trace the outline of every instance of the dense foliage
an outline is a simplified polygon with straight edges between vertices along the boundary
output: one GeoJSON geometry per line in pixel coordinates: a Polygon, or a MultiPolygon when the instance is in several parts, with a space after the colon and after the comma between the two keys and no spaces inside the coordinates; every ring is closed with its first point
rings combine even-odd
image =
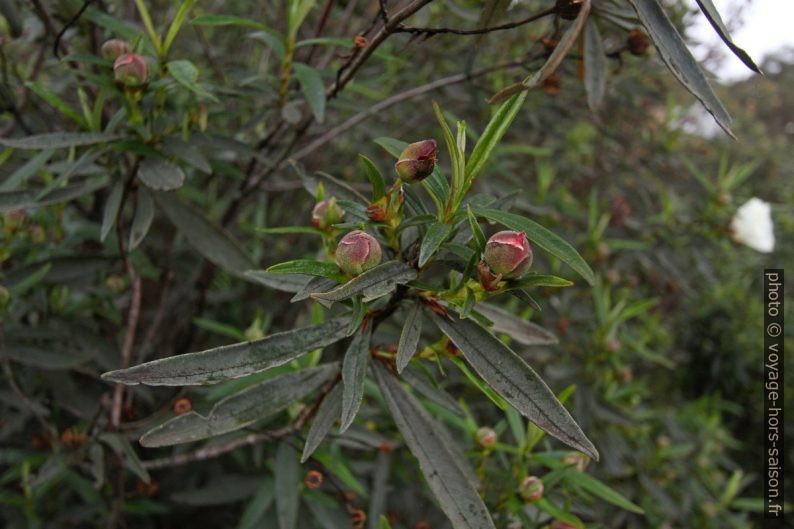
{"type": "MultiPolygon", "coordinates": [[[[167,527],[197,523],[207,527],[395,527],[627,527],[755,527],[761,503],[761,271],[793,259],[792,122],[791,67],[785,57],[763,64],[767,77],[713,90],[676,31],[689,14],[684,6],[648,0],[335,2],[135,1],[25,3],[1,0],[0,172],[0,361],[0,518],[4,527],[167,527]],[[739,205],[755,195],[772,203],[777,243],[772,253],[761,254],[732,240],[731,220],[739,205]],[[725,132],[706,138],[697,112],[710,112],[725,132]]],[[[733,44],[709,0],[700,11],[751,69],[755,63],[733,44]]]]}

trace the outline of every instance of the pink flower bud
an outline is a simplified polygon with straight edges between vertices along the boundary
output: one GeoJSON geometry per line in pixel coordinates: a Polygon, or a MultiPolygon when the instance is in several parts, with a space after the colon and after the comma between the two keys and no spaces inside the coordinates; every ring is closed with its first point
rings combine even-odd
{"type": "Polygon", "coordinates": [[[345,212],[342,208],[337,205],[335,197],[318,202],[313,209],[312,214],[312,224],[319,229],[325,229],[333,225],[341,222],[344,216],[345,212]]]}
{"type": "Polygon", "coordinates": [[[567,453],[563,458],[563,463],[567,465],[571,465],[575,467],[578,471],[583,472],[587,467],[590,461],[589,457],[582,453],[573,451],[567,453]]]}
{"type": "Polygon", "coordinates": [[[345,235],[340,241],[337,247],[335,257],[337,263],[344,272],[350,275],[357,275],[376,266],[381,262],[382,254],[381,248],[377,240],[370,235],[360,230],[355,230],[345,235]]]}
{"type": "Polygon", "coordinates": [[[519,486],[518,491],[519,494],[524,501],[531,502],[537,501],[543,496],[544,488],[541,479],[535,476],[528,476],[522,480],[519,486]]]}
{"type": "Polygon", "coordinates": [[[489,448],[493,446],[497,441],[497,435],[494,430],[488,427],[482,427],[477,430],[476,435],[476,441],[478,446],[482,448],[489,448]]]}
{"type": "Polygon", "coordinates": [[[525,274],[531,266],[533,259],[533,254],[525,233],[513,231],[501,231],[492,236],[486,244],[483,258],[493,274],[500,275],[506,279],[515,279],[525,274]]]}
{"type": "Polygon", "coordinates": [[[114,63],[114,77],[117,83],[127,86],[139,86],[145,84],[148,78],[148,67],[144,58],[137,54],[133,53],[130,53],[119,56],[114,63]]]}
{"type": "Polygon", "coordinates": [[[421,181],[432,173],[436,162],[436,152],[437,146],[436,141],[432,139],[428,139],[408,145],[401,153],[395,167],[397,174],[403,181],[411,183],[421,181]]]}
{"type": "Polygon", "coordinates": [[[131,53],[131,49],[129,43],[121,39],[110,39],[103,43],[101,47],[101,53],[104,58],[110,60],[116,60],[119,56],[131,53]]]}

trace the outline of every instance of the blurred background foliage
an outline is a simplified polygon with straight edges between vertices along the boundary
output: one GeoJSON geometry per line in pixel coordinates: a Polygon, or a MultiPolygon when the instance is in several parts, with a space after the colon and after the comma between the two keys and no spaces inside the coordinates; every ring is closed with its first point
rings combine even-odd
{"type": "MultiPolygon", "coordinates": [[[[577,48],[543,86],[533,90],[475,188],[510,200],[513,208],[567,237],[597,272],[597,284],[539,291],[540,313],[516,303],[505,307],[555,332],[560,345],[527,348],[513,344],[565,401],[603,457],[599,463],[571,460],[554,444],[519,418],[502,412],[458,374],[442,380],[464,411],[463,420],[429,398],[427,405],[461,439],[483,483],[483,493],[499,527],[545,527],[555,519],[592,528],[760,527],[762,269],[793,263],[794,56],[784,54],[761,65],[767,76],[718,87],[739,141],[711,129],[694,99],[666,72],[653,48],[638,56],[628,51],[628,3],[600,1],[594,7],[617,10],[624,26],[600,20],[609,73],[605,100],[595,113],[588,108],[577,48]],[[768,255],[733,242],[728,225],[738,206],[754,195],[772,203],[778,246],[768,255]],[[544,478],[544,504],[523,504],[516,489],[529,473],[544,478]],[[491,449],[478,448],[474,432],[483,425],[495,429],[499,442],[491,449]]],[[[273,500],[284,478],[319,469],[326,479],[318,490],[301,484],[298,527],[350,527],[353,508],[367,512],[371,528],[383,513],[395,528],[445,527],[446,520],[433,504],[410,453],[402,447],[373,386],[369,387],[357,426],[322,446],[305,466],[286,470],[278,455],[302,445],[301,435],[240,448],[215,457],[160,468],[158,460],[195,449],[141,449],[136,438],[185,397],[197,409],[253,380],[205,388],[130,388],[117,431],[107,422],[113,390],[98,374],[118,367],[131,297],[130,279],[119,255],[116,229],[99,242],[110,186],[71,201],[49,204],[43,194],[21,210],[4,203],[0,247],[0,297],[4,377],[0,392],[0,518],[4,527],[170,527],[195,523],[208,527],[278,527],[279,502],[273,500]]],[[[326,108],[322,121],[295,135],[317,109],[305,103],[300,81],[290,77],[283,92],[283,64],[273,32],[288,34],[285,2],[197,1],[168,54],[170,60],[191,60],[198,78],[176,84],[162,71],[140,103],[164,138],[191,140],[166,151],[178,160],[186,179],[178,194],[208,218],[229,230],[259,267],[317,253],[316,240],[300,234],[268,235],[256,228],[308,224],[314,202],[298,175],[323,170],[357,187],[366,183],[356,154],[365,153],[386,173],[393,159],[372,140],[385,136],[409,140],[440,136],[430,102],[438,100],[448,118],[465,119],[474,138],[493,110],[485,99],[540,67],[559,22],[553,18],[481,36],[393,34],[326,108]],[[347,121],[380,102],[446,77],[437,88],[347,121]],[[212,19],[210,15],[234,15],[242,20],[212,19]],[[280,164],[298,153],[296,165],[280,164]]],[[[92,2],[73,22],[81,1],[19,2],[4,0],[0,37],[0,137],[86,129],[87,122],[107,123],[125,103],[107,65],[90,59],[110,36],[134,40],[145,31],[134,1],[92,2]],[[58,46],[60,58],[53,55],[54,35],[71,21],[58,46]]],[[[289,294],[253,285],[217,266],[158,209],[144,241],[129,256],[141,278],[141,311],[132,363],[263,336],[317,319],[306,303],[289,304],[289,294]]],[[[378,2],[333,0],[315,6],[298,32],[294,62],[308,65],[329,86],[353,49],[353,39],[378,22],[378,2]]],[[[3,199],[22,182],[41,189],[59,181],[78,154],[73,149],[31,150],[0,149],[3,199]]],[[[413,27],[475,28],[486,12],[478,0],[433,2],[408,20],[413,27]]],[[[126,161],[147,146],[131,142],[79,166],[73,176],[124,178],[126,161]]],[[[548,1],[514,1],[493,23],[518,20],[549,7],[548,1]]],[[[147,3],[155,26],[165,32],[180,3],[159,0],[147,3]]],[[[560,263],[538,256],[538,267],[575,280],[560,263]]],[[[300,410],[294,406],[261,428],[287,424],[300,410]]],[[[672,1],[667,12],[681,25],[688,7],[672,1]]],[[[136,211],[131,197],[117,218],[129,225],[136,211]]],[[[208,450],[234,440],[232,435],[207,442],[208,450]]],[[[138,48],[151,59],[156,55],[145,38],[138,48]]]]}

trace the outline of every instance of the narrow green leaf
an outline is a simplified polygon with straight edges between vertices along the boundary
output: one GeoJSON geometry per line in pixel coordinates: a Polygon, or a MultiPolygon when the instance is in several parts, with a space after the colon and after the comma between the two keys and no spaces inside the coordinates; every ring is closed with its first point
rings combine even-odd
{"type": "MultiPolygon", "coordinates": [[[[11,190],[26,182],[30,177],[34,175],[45,166],[54,153],[53,149],[45,149],[35,155],[5,179],[0,185],[0,190],[11,190]]],[[[43,189],[37,196],[42,194],[43,189]]]]}
{"type": "Polygon", "coordinates": [[[118,181],[112,189],[105,203],[100,233],[100,240],[104,241],[115,223],[121,203],[125,186],[123,181],[118,181]]]}
{"type": "Polygon", "coordinates": [[[336,288],[327,292],[312,293],[311,297],[328,306],[335,302],[344,300],[361,293],[366,301],[370,298],[386,294],[397,285],[406,283],[416,278],[417,274],[416,270],[399,261],[388,261],[365,272],[336,288]]]}
{"type": "Polygon", "coordinates": [[[472,320],[447,319],[431,312],[431,317],[442,332],[451,339],[474,369],[494,390],[526,417],[542,429],[563,442],[597,460],[598,452],[565,408],[557,399],[554,394],[530,366],[500,340],[472,320]]]}
{"type": "Polygon", "coordinates": [[[379,529],[392,529],[390,524],[386,516],[382,515],[381,514],[379,521],[379,529]]]}
{"type": "Polygon", "coordinates": [[[443,134],[450,158],[451,163],[452,177],[451,189],[455,195],[453,199],[457,198],[458,194],[463,190],[464,178],[464,168],[463,163],[464,157],[463,153],[459,152],[455,136],[454,137],[437,103],[433,100],[433,108],[438,122],[441,126],[443,134]]]}
{"type": "Polygon", "coordinates": [[[595,21],[591,18],[586,22],[584,30],[584,83],[589,107],[594,111],[599,108],[603,100],[606,88],[607,60],[601,36],[595,21]]]}
{"type": "Polygon", "coordinates": [[[300,482],[300,466],[298,462],[297,454],[290,441],[286,439],[280,442],[276,453],[274,474],[275,478],[275,492],[276,512],[279,529],[295,529],[298,513],[300,482]]]}
{"type": "Polygon", "coordinates": [[[451,522],[454,529],[491,529],[495,527],[486,507],[479,495],[475,486],[473,474],[464,456],[452,438],[428,413],[414,396],[403,389],[397,378],[377,362],[375,368],[375,375],[391,414],[407,445],[418,460],[422,471],[441,508],[451,522]]]}
{"type": "Polygon", "coordinates": [[[189,165],[206,174],[212,174],[212,169],[210,163],[200,145],[194,142],[185,142],[177,137],[169,137],[164,140],[163,147],[164,151],[182,160],[189,165]]]}
{"type": "Polygon", "coordinates": [[[150,483],[151,480],[148,472],[140,460],[137,454],[126,437],[115,433],[108,432],[100,434],[99,439],[110,447],[117,455],[122,457],[123,465],[137,476],[145,483],[150,483]]]}
{"type": "Polygon", "coordinates": [[[524,320],[501,308],[484,302],[479,302],[475,310],[493,322],[493,332],[507,334],[517,342],[524,345],[548,345],[557,344],[558,340],[555,335],[538,325],[529,321],[524,320]]]}
{"type": "Polygon", "coordinates": [[[363,398],[365,377],[370,354],[371,325],[365,330],[356,333],[345,354],[342,367],[343,390],[340,432],[344,432],[351,426],[360,407],[363,398]]]}
{"type": "Polygon", "coordinates": [[[212,100],[216,102],[218,101],[216,97],[201,86],[198,82],[199,74],[199,70],[191,61],[185,60],[176,60],[167,62],[167,67],[169,72],[175,81],[197,95],[204,98],[212,100]]]}
{"type": "Polygon", "coordinates": [[[639,17],[657,48],[661,57],[671,72],[687,90],[691,92],[703,105],[728,135],[734,137],[731,128],[731,117],[711,87],[704,73],[691,54],[682,38],[657,0],[630,0],[639,17]]]}
{"type": "Polygon", "coordinates": [[[317,389],[338,371],[336,365],[326,364],[320,366],[282,375],[251,386],[216,403],[208,415],[203,416],[194,411],[179,415],[148,431],[141,437],[140,442],[144,447],[158,447],[184,443],[208,438],[241,429],[274,415],[286,409],[290,404],[303,398],[317,389]]]}
{"type": "MultiPolygon", "coordinates": [[[[274,274],[261,270],[248,270],[243,273],[243,278],[251,281],[283,292],[296,293],[301,292],[310,280],[314,279],[309,276],[294,274],[274,274]]],[[[338,283],[332,281],[333,286],[338,283]]]]}
{"type": "Polygon", "coordinates": [[[417,346],[421,335],[422,325],[422,318],[421,303],[416,299],[407,310],[398,345],[396,357],[396,366],[398,373],[402,373],[416,352],[417,346]]]}
{"type": "Polygon", "coordinates": [[[135,213],[130,230],[129,242],[128,250],[131,251],[138,247],[145,237],[154,218],[154,202],[150,193],[145,187],[138,188],[135,213]]]}
{"type": "Polygon", "coordinates": [[[239,244],[229,233],[210,222],[203,214],[181,200],[175,194],[162,192],[155,195],[156,202],[169,219],[186,238],[189,243],[203,256],[211,262],[233,274],[240,275],[245,271],[253,268],[252,261],[239,244]]]}
{"type": "Polygon", "coordinates": [[[300,63],[294,63],[293,68],[300,85],[303,93],[313,113],[317,123],[322,124],[324,120],[326,102],[325,85],[319,71],[316,69],[300,63]]]}
{"type": "Polygon", "coordinates": [[[476,249],[477,253],[481,253],[484,249],[486,244],[486,239],[481,227],[478,222],[472,211],[470,204],[467,204],[467,216],[471,229],[476,245],[476,249]]]}
{"type": "Polygon", "coordinates": [[[286,363],[314,349],[324,347],[342,339],[346,336],[348,317],[337,317],[317,326],[300,328],[274,334],[259,340],[223,346],[199,352],[183,354],[156,360],[125,369],[108,372],[102,375],[103,379],[130,385],[140,384],[174,386],[211,384],[260,372],[286,363]]]}
{"type": "Polygon", "coordinates": [[[339,282],[321,277],[312,277],[290,300],[292,303],[309,299],[313,293],[324,292],[329,291],[337,286],[339,282]]]}
{"type": "Polygon", "coordinates": [[[595,279],[593,271],[575,249],[565,240],[533,221],[522,216],[492,209],[475,209],[475,213],[501,224],[513,230],[523,231],[533,243],[561,260],[582,276],[590,285],[594,285],[595,279]]]}
{"type": "Polygon", "coordinates": [[[180,6],[169,27],[163,46],[163,55],[167,55],[170,48],[184,22],[184,21],[193,5],[195,4],[196,0],[182,0],[180,6]]]}
{"type": "Polygon", "coordinates": [[[26,85],[31,91],[40,97],[48,104],[73,121],[84,129],[89,128],[88,124],[85,119],[58,95],[48,89],[40,82],[27,82],[26,85]]]}
{"type": "Polygon", "coordinates": [[[538,508],[540,510],[550,515],[554,518],[566,523],[577,529],[585,529],[584,523],[577,517],[559,508],[545,497],[541,497],[535,504],[538,508]]]}
{"type": "Polygon", "coordinates": [[[436,252],[449,235],[453,228],[448,224],[437,222],[429,227],[421,243],[418,264],[419,268],[423,267],[436,252]]]}
{"type": "Polygon", "coordinates": [[[189,24],[203,26],[239,26],[265,30],[269,30],[268,27],[250,18],[227,15],[204,14],[196,17],[191,20],[189,24]]]}
{"type": "Polygon", "coordinates": [[[153,23],[147,6],[144,0],[134,0],[141,19],[143,23],[152,44],[158,56],[162,56],[163,49],[161,37],[156,30],[153,23]]]}
{"type": "Polygon", "coordinates": [[[557,276],[549,275],[530,275],[517,280],[508,281],[505,290],[539,287],[550,287],[555,288],[572,286],[574,283],[568,280],[557,276]]]}
{"type": "Polygon", "coordinates": [[[300,234],[323,235],[324,232],[316,228],[308,226],[284,226],[282,227],[258,228],[257,227],[256,232],[272,235],[293,234],[300,234]]]}
{"type": "Polygon", "coordinates": [[[443,408],[460,417],[464,417],[466,414],[460,406],[451,395],[444,390],[428,380],[410,367],[402,372],[401,377],[414,391],[443,408]]]}
{"type": "Polygon", "coordinates": [[[298,260],[288,261],[271,266],[266,271],[272,274],[298,274],[323,277],[338,281],[344,280],[344,275],[340,272],[339,268],[335,263],[306,259],[300,259],[298,260]]]}
{"type": "Polygon", "coordinates": [[[726,26],[724,24],[718,11],[711,0],[696,0],[701,10],[717,33],[723,41],[736,56],[751,70],[759,74],[763,73],[746,51],[736,45],[733,41],[726,26]]]}
{"type": "Polygon", "coordinates": [[[273,479],[268,477],[263,480],[256,493],[246,506],[241,517],[236,529],[256,529],[259,525],[260,521],[273,501],[275,493],[273,479]]]}
{"type": "Polygon", "coordinates": [[[521,92],[502,103],[493,116],[475,145],[466,166],[465,190],[471,185],[471,181],[481,172],[493,151],[499,143],[522,106],[527,96],[526,92],[521,92]]]}
{"type": "Polygon", "coordinates": [[[107,186],[109,180],[105,177],[89,180],[53,190],[43,199],[37,201],[35,197],[41,193],[40,189],[30,190],[32,189],[0,192],[0,213],[24,208],[29,209],[46,206],[58,203],[69,201],[94,192],[102,188],[107,186]]]}
{"type": "Polygon", "coordinates": [[[386,185],[385,180],[381,173],[372,161],[362,154],[359,154],[359,159],[366,175],[368,178],[372,187],[373,201],[377,201],[385,195],[385,189],[386,185]]]}
{"type": "Polygon", "coordinates": [[[148,187],[153,190],[164,191],[177,189],[183,185],[185,177],[184,173],[180,167],[164,160],[156,159],[146,159],[141,162],[136,176],[148,187]]]}
{"type": "Polygon", "coordinates": [[[94,162],[104,151],[91,148],[87,150],[76,160],[67,165],[63,171],[37,195],[36,200],[40,200],[46,197],[53,190],[60,187],[67,183],[72,176],[78,172],[81,168],[94,162]]]}
{"type": "Polygon", "coordinates": [[[307,435],[301,459],[301,464],[308,460],[327,435],[336,421],[340,416],[342,409],[342,386],[337,383],[334,387],[323,399],[312,422],[311,426],[307,435]]]}
{"type": "Polygon", "coordinates": [[[368,524],[368,529],[378,529],[381,525],[377,519],[383,519],[382,514],[385,510],[389,489],[389,479],[391,464],[391,455],[389,451],[379,450],[376,456],[371,484],[371,491],[370,502],[367,510],[368,524]]]}
{"type": "Polygon", "coordinates": [[[610,503],[628,511],[638,514],[644,514],[644,510],[621,494],[607,485],[590,475],[583,472],[567,472],[564,477],[565,481],[572,483],[610,503]]]}

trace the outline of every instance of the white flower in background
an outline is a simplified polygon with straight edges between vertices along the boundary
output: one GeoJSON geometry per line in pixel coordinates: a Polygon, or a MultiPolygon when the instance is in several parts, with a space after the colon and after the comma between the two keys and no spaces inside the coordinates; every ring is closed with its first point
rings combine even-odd
{"type": "Polygon", "coordinates": [[[759,252],[768,253],[773,251],[775,244],[774,229],[771,214],[771,204],[758,198],[753,197],[740,207],[735,214],[730,225],[734,240],[759,252]]]}

